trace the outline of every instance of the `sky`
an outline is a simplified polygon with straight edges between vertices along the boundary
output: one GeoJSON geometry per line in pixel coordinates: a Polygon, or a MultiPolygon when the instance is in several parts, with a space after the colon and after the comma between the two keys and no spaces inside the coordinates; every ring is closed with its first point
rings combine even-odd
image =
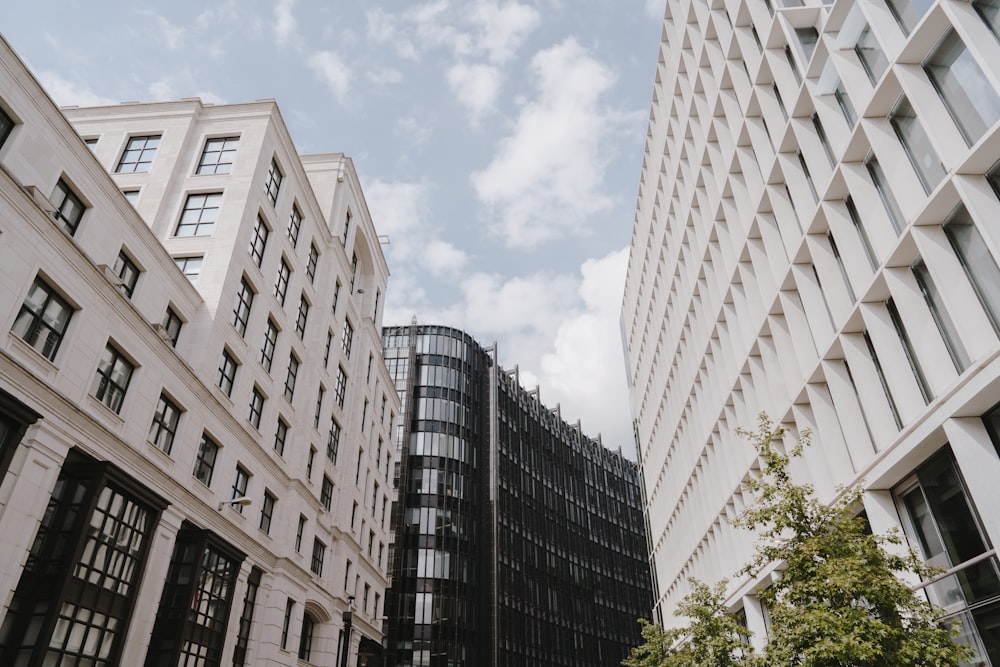
{"type": "Polygon", "coordinates": [[[300,154],[342,152],[353,158],[376,229],[391,241],[383,247],[391,273],[384,316],[385,325],[419,322],[463,328],[485,346],[497,343],[499,362],[508,371],[517,366],[523,386],[540,389],[541,401],[594,438],[600,432],[605,445],[635,459],[620,327],[621,302],[664,7],[664,0],[364,0],[348,2],[309,0],[174,0],[170,1],[37,0],[3,13],[2,33],[58,104],[80,106],[196,97],[215,104],[275,98],[300,154]]]}

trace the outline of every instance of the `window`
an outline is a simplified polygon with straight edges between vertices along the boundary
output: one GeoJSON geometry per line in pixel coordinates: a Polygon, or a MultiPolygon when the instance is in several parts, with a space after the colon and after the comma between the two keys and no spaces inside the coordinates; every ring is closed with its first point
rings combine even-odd
{"type": "Polygon", "coordinates": [[[261,510],[259,527],[265,534],[269,534],[276,501],[276,498],[269,492],[265,490],[261,510]]]}
{"type": "Polygon", "coordinates": [[[307,264],[307,274],[311,283],[314,283],[318,260],[319,255],[319,251],[314,243],[310,243],[310,249],[307,264]]]}
{"type": "Polygon", "coordinates": [[[286,260],[282,257],[276,280],[274,293],[279,303],[284,306],[291,270],[286,260]]]}
{"type": "Polygon", "coordinates": [[[196,462],[192,475],[206,486],[210,486],[219,449],[218,444],[206,434],[203,433],[202,437],[196,457],[196,462]]]}
{"type": "Polygon", "coordinates": [[[181,411],[176,404],[165,395],[161,393],[153,418],[147,439],[164,452],[170,455],[176,434],[181,411]]]}
{"type": "Polygon", "coordinates": [[[367,614],[370,596],[370,591],[371,589],[370,584],[366,583],[364,584],[363,593],[362,604],[363,612],[367,614]]]}
{"type": "Polygon", "coordinates": [[[303,615],[302,628],[300,636],[300,642],[298,654],[298,659],[307,662],[311,659],[312,646],[316,622],[310,613],[306,612],[303,615]]]}
{"type": "MultiPolygon", "coordinates": [[[[246,497],[250,474],[241,466],[237,464],[233,483],[231,489],[230,501],[234,501],[246,497]]],[[[229,504],[239,513],[243,514],[243,506],[235,503],[229,504]]]]}
{"type": "Polygon", "coordinates": [[[219,209],[221,204],[222,192],[217,193],[193,194],[188,196],[177,227],[174,236],[182,237],[211,235],[218,217],[219,209]]]}
{"type": "Polygon", "coordinates": [[[231,172],[234,157],[239,141],[239,137],[224,137],[207,139],[196,173],[200,174],[227,174],[231,172]]]}
{"type": "Polygon", "coordinates": [[[278,334],[278,327],[270,316],[268,319],[267,326],[261,348],[260,362],[267,372],[270,372],[278,334]]]}
{"type": "Polygon", "coordinates": [[[972,4],[975,9],[982,19],[990,28],[994,34],[1000,36],[1000,0],[972,0],[972,4]]]}
{"type": "Polygon", "coordinates": [[[784,54],[792,72],[798,84],[802,84],[802,76],[797,64],[792,53],[791,48],[787,43],[784,48],[784,54]]]}
{"type": "Polygon", "coordinates": [[[231,322],[241,336],[245,335],[255,292],[244,276],[241,280],[239,289],[237,293],[231,322]]]}
{"type": "Polygon", "coordinates": [[[871,30],[867,24],[860,34],[854,48],[873,86],[879,80],[888,67],[889,62],[871,30]]]}
{"type": "Polygon", "coordinates": [[[325,388],[321,385],[318,390],[314,418],[314,428],[318,428],[322,411],[323,401],[325,394],[325,388]]]}
{"type": "Polygon", "coordinates": [[[908,99],[904,96],[899,101],[889,117],[890,122],[904,148],[906,153],[918,175],[925,192],[930,192],[936,184],[940,182],[945,175],[945,170],[923,126],[918,120],[908,99]]]}
{"type": "Polygon", "coordinates": [[[853,225],[860,239],[865,250],[866,256],[872,269],[875,270],[879,264],[869,237],[855,205],[852,197],[849,196],[844,199],[845,206],[851,219],[853,225]]]}
{"type": "Polygon", "coordinates": [[[283,175],[276,159],[272,158],[265,182],[265,189],[268,199],[273,207],[276,203],[282,180],[283,175]]]}
{"type": "Polygon", "coordinates": [[[203,264],[203,256],[195,256],[193,257],[175,257],[175,263],[186,278],[193,284],[197,282],[201,272],[203,264]]]}
{"type": "Polygon", "coordinates": [[[348,584],[351,572],[352,563],[349,559],[346,561],[344,582],[343,588],[346,593],[348,590],[348,584]]]}
{"type": "Polygon", "coordinates": [[[169,305],[166,310],[162,324],[163,330],[172,347],[176,347],[180,331],[183,323],[180,317],[169,305]]]}
{"type": "Polygon", "coordinates": [[[932,604],[943,611],[945,620],[962,620],[962,636],[959,641],[975,647],[979,655],[967,664],[991,664],[1000,664],[1000,644],[997,640],[996,629],[1000,616],[1000,580],[996,556],[985,556],[991,549],[951,452],[946,450],[931,459],[917,470],[915,475],[898,488],[896,493],[907,521],[906,529],[911,542],[928,564],[948,570],[955,570],[954,574],[926,585],[925,590],[932,604]]]}
{"type": "Polygon", "coordinates": [[[899,338],[909,365],[922,395],[924,402],[928,403],[933,399],[933,395],[904,324],[892,297],[885,302],[886,307],[895,330],[899,338]]]}
{"type": "MultiPolygon", "coordinates": [[[[835,238],[832,233],[828,231],[826,236],[832,253],[836,261],[852,303],[857,302],[857,297],[855,293],[838,247],[835,238]]],[[[815,272],[815,266],[813,268],[815,272]]],[[[818,273],[817,280],[818,282],[818,273]]]]}
{"type": "Polygon", "coordinates": [[[953,28],[945,35],[925,62],[923,67],[965,138],[966,143],[970,146],[985,134],[986,130],[994,125],[1000,117],[1000,97],[953,28]]]}
{"type": "Polygon", "coordinates": [[[799,163],[808,185],[814,201],[818,201],[818,196],[816,188],[807,164],[801,150],[796,152],[799,163]]]}
{"type": "Polygon", "coordinates": [[[285,398],[290,402],[293,400],[298,370],[300,362],[293,353],[290,356],[286,376],[284,391],[285,398]]]}
{"type": "Polygon", "coordinates": [[[891,12],[900,26],[907,35],[911,33],[933,3],[933,0],[887,0],[887,4],[891,12]]]}
{"type": "Polygon", "coordinates": [[[351,278],[350,291],[351,295],[355,294],[355,290],[358,274],[358,261],[356,253],[352,253],[351,266],[352,277],[351,278]]]}
{"type": "Polygon", "coordinates": [[[990,320],[996,333],[1000,335],[1000,268],[970,215],[964,206],[959,206],[945,222],[943,228],[982,306],[990,320]]]}
{"type": "Polygon", "coordinates": [[[1,148],[11,133],[15,124],[9,115],[0,107],[0,146],[1,148]]]}
{"type": "Polygon", "coordinates": [[[834,92],[835,97],[849,127],[854,128],[858,118],[857,113],[843,85],[842,81],[838,81],[837,87],[834,92]]]}
{"type": "Polygon", "coordinates": [[[903,215],[895,198],[889,186],[885,174],[873,152],[867,158],[865,164],[874,184],[883,203],[893,226],[897,234],[901,233],[904,223],[903,215]]]}
{"type": "Polygon", "coordinates": [[[103,357],[99,363],[95,380],[94,396],[114,412],[119,413],[135,367],[114,345],[108,342],[103,357]]]}
{"type": "Polygon", "coordinates": [[[806,62],[810,61],[819,38],[818,30],[814,27],[810,26],[809,27],[797,28],[795,30],[796,35],[802,47],[806,62]]]}
{"type": "Polygon", "coordinates": [[[249,249],[249,253],[258,267],[262,266],[265,249],[270,231],[262,216],[258,214],[249,249]]]}
{"type": "Polygon", "coordinates": [[[256,599],[262,576],[262,571],[254,566],[248,578],[243,607],[239,621],[238,632],[233,655],[233,667],[247,667],[247,653],[255,606],[256,599]]]}
{"type": "Polygon", "coordinates": [[[332,330],[328,330],[328,333],[326,339],[324,351],[324,368],[328,365],[331,348],[332,344],[333,334],[332,330]]]}
{"type": "Polygon", "coordinates": [[[315,448],[311,447],[308,454],[306,470],[307,474],[307,480],[311,481],[311,478],[313,470],[316,452],[315,448]]]}
{"type": "Polygon", "coordinates": [[[161,139],[160,135],[130,137],[116,169],[116,173],[145,173],[150,170],[150,166],[161,139]]]}
{"type": "Polygon", "coordinates": [[[273,448],[279,455],[283,455],[286,441],[287,440],[288,426],[286,422],[279,416],[277,422],[273,448]]]}
{"type": "Polygon", "coordinates": [[[287,642],[290,626],[291,619],[295,603],[291,598],[288,598],[286,602],[286,607],[282,627],[280,646],[282,650],[287,648],[287,642]]]}
{"type": "Polygon", "coordinates": [[[369,353],[368,357],[368,361],[366,375],[366,382],[371,383],[371,377],[373,366],[374,358],[373,354],[369,353]]]}
{"type": "Polygon", "coordinates": [[[165,665],[219,665],[226,639],[225,635],[236,579],[244,556],[208,530],[199,529],[185,521],[177,535],[147,654],[146,667],[165,665]]]}
{"type": "Polygon", "coordinates": [[[36,277],[29,291],[12,328],[12,332],[50,361],[54,360],[67,329],[74,310],[70,304],[57,294],[52,289],[42,278],[36,277]]]}
{"type": "Polygon", "coordinates": [[[137,204],[140,193],[140,189],[125,189],[127,190],[122,190],[122,195],[134,208],[137,204]]]}
{"type": "Polygon", "coordinates": [[[349,359],[351,355],[353,336],[353,328],[349,320],[347,320],[344,327],[341,344],[343,353],[344,353],[345,357],[349,359]]]}
{"type": "Polygon", "coordinates": [[[300,514],[298,520],[295,541],[295,552],[301,552],[301,545],[304,531],[306,523],[306,517],[300,514]]]}
{"type": "Polygon", "coordinates": [[[332,506],[333,488],[334,488],[332,480],[324,474],[321,489],[321,503],[326,511],[330,511],[332,506]]]}
{"type": "Polygon", "coordinates": [[[336,466],[339,447],[339,443],[341,432],[341,428],[335,419],[331,418],[330,430],[329,431],[326,455],[328,459],[336,466]]]}
{"type": "Polygon", "coordinates": [[[346,248],[347,241],[352,219],[352,214],[350,210],[346,212],[342,242],[346,248]]]}
{"type": "Polygon", "coordinates": [[[869,356],[880,382],[881,386],[889,404],[890,410],[898,430],[902,428],[902,421],[897,406],[890,388],[886,379],[883,367],[880,361],[868,331],[864,331],[863,336],[869,356]]]}
{"type": "Polygon", "coordinates": [[[120,282],[118,289],[128,298],[132,297],[140,272],[136,265],[122,249],[117,258],[113,268],[114,274],[119,278],[120,282]]]}
{"type": "Polygon", "coordinates": [[[339,407],[343,408],[345,400],[346,392],[347,376],[345,371],[341,365],[338,369],[338,374],[335,387],[335,396],[337,404],[339,407]]]}
{"type": "Polygon", "coordinates": [[[326,546],[318,539],[314,537],[314,541],[310,566],[310,570],[318,576],[322,576],[322,571],[324,562],[326,546]]]}
{"type": "Polygon", "coordinates": [[[961,374],[970,364],[969,356],[960,338],[957,330],[947,310],[943,299],[937,289],[929,270],[922,259],[918,259],[911,268],[938,329],[947,348],[957,372],[961,374]]]}
{"type": "Polygon", "coordinates": [[[254,427],[259,429],[265,399],[260,390],[255,386],[252,391],[252,395],[249,407],[249,414],[248,418],[250,422],[254,427]]]}
{"type": "Polygon", "coordinates": [[[97,462],[73,448],[62,467],[7,610],[0,647],[0,664],[119,665],[126,635],[142,582],[142,574],[164,504],[138,482],[106,462],[97,462]]]}
{"type": "Polygon", "coordinates": [[[290,216],[287,230],[287,234],[293,248],[297,247],[297,244],[301,228],[302,216],[297,206],[293,205],[290,216]]]}
{"type": "Polygon", "coordinates": [[[218,385],[227,396],[231,395],[232,391],[238,364],[232,355],[226,350],[224,350],[218,368],[216,381],[218,385]]]}
{"type": "Polygon", "coordinates": [[[50,201],[56,209],[54,216],[59,226],[69,235],[73,236],[83,216],[85,208],[81,200],[64,180],[60,179],[57,184],[50,201]]]}
{"type": "Polygon", "coordinates": [[[985,175],[987,181],[991,186],[997,196],[1000,197],[1000,162],[996,162],[985,175]]]}
{"type": "Polygon", "coordinates": [[[341,283],[338,277],[335,284],[332,307],[330,312],[336,313],[340,293],[341,289],[341,283]]]}
{"type": "Polygon", "coordinates": [[[296,322],[296,332],[300,338],[303,338],[310,308],[310,304],[304,292],[300,296],[300,300],[296,322]]]}
{"type": "Polygon", "coordinates": [[[818,114],[814,112],[811,118],[814,129],[823,147],[825,153],[832,167],[835,163],[835,159],[824,128],[818,114]]]}

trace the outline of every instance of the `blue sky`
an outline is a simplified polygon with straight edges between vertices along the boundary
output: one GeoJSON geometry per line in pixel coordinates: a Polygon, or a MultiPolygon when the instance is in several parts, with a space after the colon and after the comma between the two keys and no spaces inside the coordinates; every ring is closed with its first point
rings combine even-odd
{"type": "Polygon", "coordinates": [[[3,34],[59,104],[87,105],[194,97],[218,104],[275,98],[300,153],[343,152],[354,158],[377,229],[392,240],[384,249],[392,272],[384,323],[441,323],[465,329],[485,345],[497,341],[501,364],[510,371],[517,364],[526,387],[540,386],[543,404],[561,405],[563,418],[634,457],[619,325],[620,306],[664,5],[658,0],[446,0],[327,2],[304,0],[175,1],[168,3],[66,0],[22,4],[4,16],[3,34]]]}

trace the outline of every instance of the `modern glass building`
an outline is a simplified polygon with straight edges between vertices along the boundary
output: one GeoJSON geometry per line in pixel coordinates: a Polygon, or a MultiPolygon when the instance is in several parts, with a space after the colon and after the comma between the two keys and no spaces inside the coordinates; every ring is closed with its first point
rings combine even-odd
{"type": "Polygon", "coordinates": [[[387,601],[387,666],[441,666],[616,665],[639,640],[637,618],[648,614],[651,598],[636,465],[586,435],[541,403],[538,390],[529,391],[520,386],[517,371],[507,372],[497,365],[495,348],[484,348],[466,333],[449,327],[412,324],[383,330],[386,363],[403,403],[396,435],[397,456],[390,565],[392,584],[387,601]]]}
{"type": "Polygon", "coordinates": [[[814,443],[792,471],[831,501],[841,485],[864,484],[864,511],[874,531],[900,530],[920,556],[949,572],[949,577],[915,586],[947,617],[961,618],[964,638],[978,649],[975,664],[1000,666],[1000,567],[994,550],[1000,539],[1000,419],[1000,225],[1000,4],[994,0],[668,0],[665,11],[623,306],[623,326],[650,538],[658,620],[670,626],[693,577],[711,582],[730,577],[730,609],[744,612],[756,643],[766,640],[767,616],[755,595],[772,577],[734,577],[754,549],[754,536],[733,527],[732,521],[752,500],[744,483],[759,467],[753,449],[736,431],[754,427],[762,410],[795,435],[809,427],[814,443]]]}

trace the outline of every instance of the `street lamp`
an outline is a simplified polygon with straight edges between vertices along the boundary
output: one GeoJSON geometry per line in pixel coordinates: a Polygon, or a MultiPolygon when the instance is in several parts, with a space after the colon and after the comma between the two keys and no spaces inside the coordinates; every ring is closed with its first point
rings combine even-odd
{"type": "Polygon", "coordinates": [[[352,628],[353,614],[352,610],[355,596],[349,594],[348,599],[349,604],[347,609],[343,612],[344,634],[344,640],[342,648],[341,663],[340,667],[347,667],[351,632],[352,628]]]}

